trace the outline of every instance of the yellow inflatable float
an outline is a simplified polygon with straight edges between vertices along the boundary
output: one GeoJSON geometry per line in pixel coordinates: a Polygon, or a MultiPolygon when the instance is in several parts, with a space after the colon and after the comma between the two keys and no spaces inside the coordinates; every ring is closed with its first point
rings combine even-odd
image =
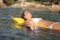
{"type": "MultiPolygon", "coordinates": [[[[23,25],[24,21],[24,19],[15,17],[16,18],[12,17],[13,23],[13,28],[21,28],[22,26],[20,25],[23,25]]],[[[44,28],[48,28],[46,26],[39,24],[35,24],[38,26],[44,28]]]]}
{"type": "Polygon", "coordinates": [[[12,18],[13,21],[19,24],[20,24],[24,23],[24,19],[20,18],[12,18]]]}
{"type": "Polygon", "coordinates": [[[13,22],[13,28],[21,28],[22,24],[23,26],[24,20],[25,19],[15,17],[14,19],[14,17],[12,18],[13,22]]]}

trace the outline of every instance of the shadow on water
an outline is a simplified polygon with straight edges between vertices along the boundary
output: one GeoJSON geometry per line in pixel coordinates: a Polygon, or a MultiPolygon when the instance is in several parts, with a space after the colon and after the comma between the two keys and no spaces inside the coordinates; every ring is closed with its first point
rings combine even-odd
{"type": "MultiPolygon", "coordinates": [[[[39,32],[26,31],[22,29],[11,28],[13,23],[12,19],[11,21],[11,16],[18,17],[20,17],[24,10],[20,8],[21,9],[17,8],[0,8],[0,40],[60,40],[60,36],[53,35],[57,32],[53,30],[51,30],[40,28],[39,32]]],[[[59,16],[60,18],[60,13],[57,12],[57,13],[52,12],[48,11],[41,11],[37,10],[39,11],[35,10],[30,10],[28,11],[32,12],[33,17],[40,17],[47,20],[58,21],[60,21],[59,16]]]]}

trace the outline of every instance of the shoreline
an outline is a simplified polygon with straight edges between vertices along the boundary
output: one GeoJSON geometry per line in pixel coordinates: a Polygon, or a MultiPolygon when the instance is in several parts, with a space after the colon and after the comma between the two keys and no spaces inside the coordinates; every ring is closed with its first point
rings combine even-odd
{"type": "MultiPolygon", "coordinates": [[[[4,5],[3,7],[2,5],[2,8],[20,8],[28,10],[36,10],[49,11],[56,12],[60,12],[60,5],[50,5],[52,6],[47,5],[43,5],[39,3],[33,2],[20,2],[13,4],[9,6],[4,5]],[[7,7],[4,7],[5,6],[7,7]]],[[[0,7],[0,8],[1,8],[1,7],[0,7]]]]}
{"type": "Polygon", "coordinates": [[[37,10],[42,10],[46,11],[59,12],[60,10],[60,5],[54,5],[48,6],[36,3],[32,2],[23,2],[21,3],[17,3],[13,5],[9,6],[9,8],[20,8],[28,10],[34,10],[32,9],[37,10]]]}

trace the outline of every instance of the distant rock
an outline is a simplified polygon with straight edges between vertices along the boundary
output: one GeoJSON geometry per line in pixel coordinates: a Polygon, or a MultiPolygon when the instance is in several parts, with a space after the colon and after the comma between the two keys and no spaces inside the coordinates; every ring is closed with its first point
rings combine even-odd
{"type": "Polygon", "coordinates": [[[23,2],[21,3],[17,3],[10,6],[8,7],[11,8],[20,8],[30,10],[34,9],[35,11],[35,9],[43,11],[49,11],[56,12],[60,11],[60,5],[56,5],[48,6],[36,3],[32,2],[23,2]]]}
{"type": "Polygon", "coordinates": [[[39,4],[35,2],[18,2],[9,6],[5,5],[7,4],[1,3],[0,4],[0,8],[20,8],[30,10],[37,10],[46,11],[59,12],[60,10],[60,5],[52,5],[50,6],[46,5],[48,6],[40,4],[39,4]]]}

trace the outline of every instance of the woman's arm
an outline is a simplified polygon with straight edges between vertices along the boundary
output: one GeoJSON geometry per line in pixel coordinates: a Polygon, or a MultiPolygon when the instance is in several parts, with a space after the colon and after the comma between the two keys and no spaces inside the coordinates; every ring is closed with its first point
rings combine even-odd
{"type": "Polygon", "coordinates": [[[45,28],[49,28],[53,30],[59,30],[60,32],[60,22],[56,22],[44,20],[40,20],[38,23],[40,27],[45,28]]]}
{"type": "Polygon", "coordinates": [[[50,25],[56,22],[44,20],[40,20],[38,23],[40,27],[45,28],[49,28],[50,25]]]}

